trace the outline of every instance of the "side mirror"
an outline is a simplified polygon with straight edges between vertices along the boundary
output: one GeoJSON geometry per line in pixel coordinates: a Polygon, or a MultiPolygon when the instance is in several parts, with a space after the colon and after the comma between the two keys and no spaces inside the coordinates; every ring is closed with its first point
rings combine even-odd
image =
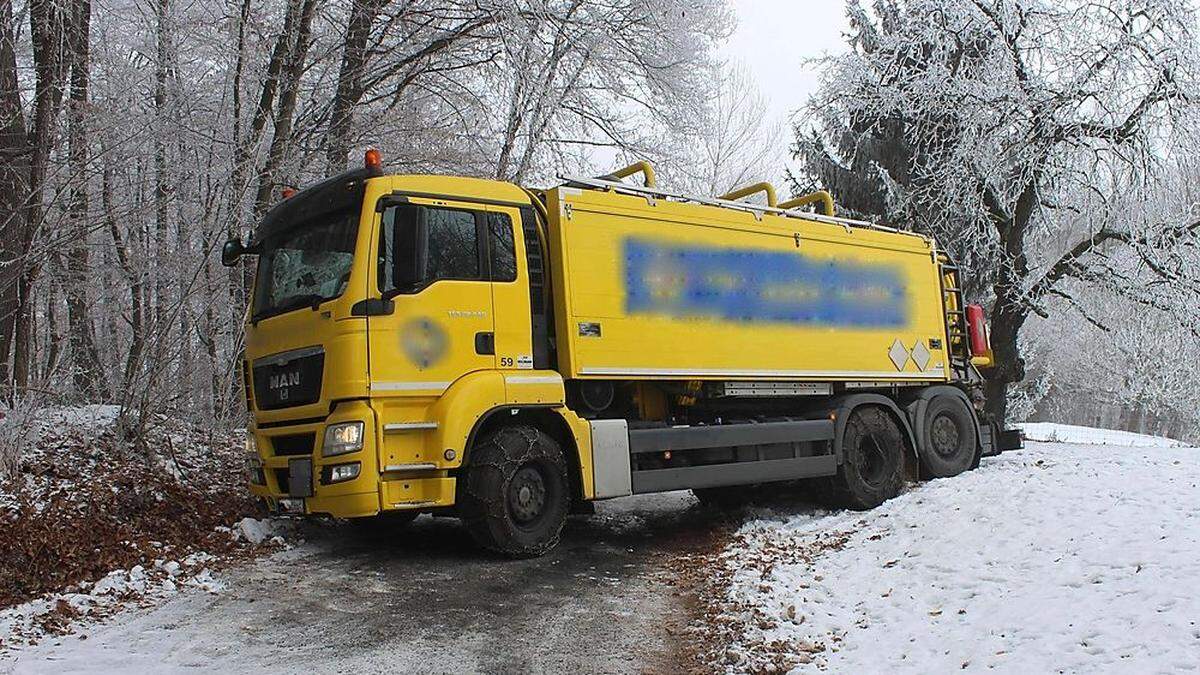
{"type": "Polygon", "coordinates": [[[224,267],[233,267],[237,262],[247,251],[240,238],[231,238],[224,243],[221,254],[221,261],[224,267]]]}
{"type": "Polygon", "coordinates": [[[393,222],[393,259],[392,280],[395,289],[405,289],[413,287],[426,279],[428,264],[428,236],[427,213],[424,207],[413,205],[398,205],[394,207],[393,222]]]}

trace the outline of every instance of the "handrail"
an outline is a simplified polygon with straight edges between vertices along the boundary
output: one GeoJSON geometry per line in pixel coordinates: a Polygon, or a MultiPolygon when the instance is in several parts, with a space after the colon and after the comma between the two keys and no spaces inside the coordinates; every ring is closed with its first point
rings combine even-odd
{"type": "Polygon", "coordinates": [[[788,210],[808,205],[818,201],[822,202],[824,209],[824,215],[832,217],[835,216],[834,203],[830,193],[824,190],[819,190],[784,202],[778,205],[779,209],[788,210]]]}
{"type": "Polygon", "coordinates": [[[621,179],[640,173],[644,175],[644,186],[650,188],[656,187],[655,173],[648,161],[642,160],[598,178],[600,180],[618,181],[621,179]]]}
{"type": "Polygon", "coordinates": [[[849,227],[857,227],[911,236],[934,245],[934,240],[928,236],[867,221],[829,216],[808,212],[802,212],[744,202],[730,201],[711,197],[691,196],[656,188],[647,188],[602,178],[573,177],[560,175],[559,179],[567,186],[582,188],[599,189],[643,197],[653,197],[726,208],[751,213],[769,213],[785,217],[792,217],[849,227]]]}
{"type": "Polygon", "coordinates": [[[777,207],[777,201],[776,192],[773,186],[768,182],[764,181],[745,186],[723,195],[717,197],[717,199],[729,201],[735,201],[748,196],[762,192],[766,194],[767,201],[767,205],[773,208],[777,207]]]}

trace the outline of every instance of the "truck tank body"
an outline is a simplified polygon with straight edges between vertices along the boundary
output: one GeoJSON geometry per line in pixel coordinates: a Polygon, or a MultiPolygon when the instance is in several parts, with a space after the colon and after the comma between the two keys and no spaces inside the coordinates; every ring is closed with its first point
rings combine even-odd
{"type": "Polygon", "coordinates": [[[547,191],[559,368],[569,378],[895,382],[928,382],[948,380],[945,315],[937,261],[931,240],[914,234],[882,230],[592,189],[561,187],[547,191]]]}

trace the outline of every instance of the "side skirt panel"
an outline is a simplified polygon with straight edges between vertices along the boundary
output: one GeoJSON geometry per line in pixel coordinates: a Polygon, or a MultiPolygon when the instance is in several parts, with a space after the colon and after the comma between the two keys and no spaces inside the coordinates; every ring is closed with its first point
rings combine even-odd
{"type": "Polygon", "coordinates": [[[701,466],[637,471],[632,474],[632,489],[635,494],[649,493],[683,489],[712,487],[782,481],[832,475],[837,472],[837,460],[832,454],[822,456],[741,462],[701,466]]]}

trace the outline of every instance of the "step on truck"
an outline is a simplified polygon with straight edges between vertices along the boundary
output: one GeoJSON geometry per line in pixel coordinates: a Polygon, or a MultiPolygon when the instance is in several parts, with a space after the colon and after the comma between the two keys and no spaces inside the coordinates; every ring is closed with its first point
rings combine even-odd
{"type": "Polygon", "coordinates": [[[686,196],[661,190],[645,161],[600,178],[571,178],[543,192],[493,180],[431,175],[388,175],[373,149],[362,166],[286,196],[268,212],[249,240],[230,239],[221,253],[225,265],[256,255],[257,271],[248,313],[242,371],[251,423],[248,433],[249,488],[276,512],[406,522],[422,512],[460,517],[479,544],[510,556],[537,556],[557,544],[568,513],[598,499],[689,489],[703,502],[724,504],[743,495],[799,485],[849,508],[869,509],[896,495],[908,480],[957,475],[1018,440],[982,413],[981,374],[991,363],[983,310],[963,303],[959,271],[931,237],[836,216],[831,197],[823,191],[779,203],[771,185],[762,182],[719,197],[686,196]],[[743,201],[756,194],[766,205],[743,201]]]}

